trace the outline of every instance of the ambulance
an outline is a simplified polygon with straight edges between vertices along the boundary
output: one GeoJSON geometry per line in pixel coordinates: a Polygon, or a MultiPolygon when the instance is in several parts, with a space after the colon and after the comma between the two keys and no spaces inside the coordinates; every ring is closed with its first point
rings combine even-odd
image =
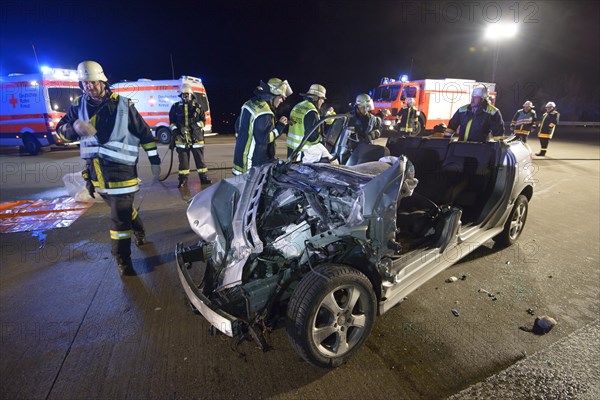
{"type": "Polygon", "coordinates": [[[110,88],[115,92],[131,99],[134,103],[137,110],[152,130],[153,134],[160,143],[167,144],[171,142],[171,131],[169,125],[169,112],[173,104],[181,100],[179,96],[179,90],[183,84],[189,84],[193,89],[196,100],[202,107],[205,112],[206,119],[204,128],[205,134],[211,133],[212,128],[209,103],[206,90],[200,78],[189,76],[182,76],[177,80],[161,80],[139,79],[136,81],[126,81],[113,84],[110,88]]]}
{"type": "Polygon", "coordinates": [[[40,73],[28,74],[20,74],[14,73],[0,78],[0,146],[20,146],[32,155],[37,155],[43,147],[53,145],[66,145],[54,132],[57,123],[66,112],[74,99],[82,94],[78,85],[77,70],[42,67],[40,73]]]}
{"type": "Polygon", "coordinates": [[[417,125],[413,132],[414,137],[420,134],[425,130],[431,130],[436,125],[443,123],[447,124],[457,109],[470,102],[471,93],[474,86],[480,84],[485,84],[494,105],[496,97],[495,83],[478,82],[474,80],[449,78],[441,79],[427,79],[410,81],[406,75],[402,75],[398,80],[385,77],[381,79],[380,85],[371,92],[374,103],[374,114],[384,115],[384,124],[387,128],[392,129],[397,116],[410,97],[414,99],[413,106],[420,111],[417,125]]]}

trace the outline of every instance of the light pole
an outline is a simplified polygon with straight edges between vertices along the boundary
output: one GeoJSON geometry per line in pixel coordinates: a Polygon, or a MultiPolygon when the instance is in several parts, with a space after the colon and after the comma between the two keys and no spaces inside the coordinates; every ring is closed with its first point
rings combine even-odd
{"type": "Polygon", "coordinates": [[[517,33],[517,25],[514,23],[493,23],[488,25],[485,32],[485,38],[495,42],[495,48],[493,54],[492,82],[492,83],[496,83],[496,76],[497,64],[499,59],[500,47],[500,41],[503,40],[513,38],[517,33]]]}

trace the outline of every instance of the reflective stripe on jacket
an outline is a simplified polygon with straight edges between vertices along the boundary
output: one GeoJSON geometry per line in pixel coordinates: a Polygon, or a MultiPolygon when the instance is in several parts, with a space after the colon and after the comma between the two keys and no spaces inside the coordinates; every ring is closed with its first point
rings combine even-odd
{"type": "Polygon", "coordinates": [[[274,114],[267,102],[257,98],[253,98],[242,105],[240,116],[236,122],[236,144],[234,154],[234,159],[232,172],[235,174],[240,174],[255,166],[264,164],[273,160],[275,155],[275,139],[282,133],[275,127],[274,114]]]}
{"type": "Polygon", "coordinates": [[[411,106],[404,106],[400,111],[399,116],[401,120],[399,126],[399,130],[405,132],[413,132],[416,122],[418,118],[418,111],[415,107],[411,106]]]}
{"type": "MultiPolygon", "coordinates": [[[[311,100],[304,100],[296,105],[292,110],[290,116],[290,124],[289,131],[287,134],[287,147],[293,151],[299,146],[305,135],[315,126],[306,126],[305,121],[306,118],[309,113],[314,113],[315,120],[318,124],[319,118],[318,110],[311,100]]],[[[310,138],[305,144],[301,150],[303,153],[309,147],[321,141],[321,137],[320,132],[316,132],[316,137],[310,138]]]]}
{"type": "Polygon", "coordinates": [[[549,113],[547,112],[543,114],[542,120],[540,124],[540,128],[538,134],[538,138],[545,138],[552,139],[553,134],[556,126],[559,122],[560,114],[554,109],[553,111],[549,113]]]}
{"type": "Polygon", "coordinates": [[[511,126],[513,129],[515,134],[525,135],[529,135],[531,129],[535,127],[537,121],[537,117],[536,113],[534,109],[531,109],[527,114],[523,109],[519,109],[515,114],[511,122],[511,126]]]}
{"type": "Polygon", "coordinates": [[[88,121],[97,129],[98,151],[98,156],[93,158],[87,158],[87,179],[93,183],[99,193],[111,195],[117,195],[136,192],[139,188],[136,163],[131,161],[134,154],[137,161],[137,147],[134,151],[132,147],[139,143],[147,153],[151,164],[160,164],[156,143],[148,126],[128,99],[109,92],[104,102],[100,103],[85,102],[82,97],[77,98],[57,125],[57,131],[61,132],[70,140],[78,140],[79,137],[73,128],[73,124],[79,117],[82,103],[86,105],[86,112],[93,116],[88,121]],[[99,153],[103,148],[103,154],[99,153]]]}
{"type": "Polygon", "coordinates": [[[454,134],[458,130],[459,136],[458,141],[468,141],[485,142],[490,139],[490,134],[495,138],[501,137],[504,133],[504,123],[500,111],[494,106],[485,101],[477,109],[474,114],[470,104],[460,107],[449,121],[446,133],[454,134]]]}
{"type": "Polygon", "coordinates": [[[99,149],[99,157],[119,164],[132,165],[136,165],[138,160],[140,139],[129,132],[128,127],[128,117],[129,99],[120,95],[118,103],[116,119],[113,130],[110,136],[109,141],[101,145],[99,149]]]}
{"type": "Polygon", "coordinates": [[[188,101],[186,102],[180,101],[173,104],[170,110],[169,115],[170,127],[174,135],[176,146],[182,148],[187,146],[192,147],[203,147],[204,143],[204,130],[205,114],[200,105],[194,101],[188,101]],[[200,146],[192,146],[194,144],[200,146]]]}

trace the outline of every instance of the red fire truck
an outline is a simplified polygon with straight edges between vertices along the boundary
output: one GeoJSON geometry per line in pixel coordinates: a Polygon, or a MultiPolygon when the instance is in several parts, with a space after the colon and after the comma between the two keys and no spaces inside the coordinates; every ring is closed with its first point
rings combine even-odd
{"type": "Polygon", "coordinates": [[[470,97],[473,87],[478,84],[486,85],[493,103],[495,103],[495,83],[478,82],[474,80],[449,78],[441,79],[427,79],[410,81],[406,75],[402,75],[398,80],[387,78],[382,78],[380,85],[374,89],[372,95],[375,108],[372,112],[376,114],[385,110],[389,111],[388,115],[384,117],[384,125],[390,129],[392,129],[400,109],[406,105],[406,101],[410,98],[414,99],[413,105],[420,111],[416,128],[412,134],[416,136],[420,134],[425,130],[430,130],[439,123],[447,123],[458,108],[470,102],[470,97]]]}

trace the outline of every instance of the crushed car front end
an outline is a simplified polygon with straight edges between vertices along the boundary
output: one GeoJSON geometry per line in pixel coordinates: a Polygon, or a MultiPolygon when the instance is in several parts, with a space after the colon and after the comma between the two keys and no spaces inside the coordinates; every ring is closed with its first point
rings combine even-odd
{"type": "MultiPolygon", "coordinates": [[[[377,162],[351,167],[322,164],[271,164],[253,168],[243,175],[222,180],[194,197],[187,211],[189,224],[201,240],[192,246],[177,245],[176,256],[180,279],[191,304],[218,330],[231,337],[250,336],[266,346],[261,332],[276,326],[284,315],[287,302],[299,280],[317,265],[325,263],[344,263],[363,271],[372,281],[376,287],[385,271],[384,259],[393,253],[397,202],[401,196],[407,162],[404,157],[388,163],[377,162]]],[[[409,178],[410,185],[404,185],[404,191],[410,191],[414,184],[409,178]]]]}

